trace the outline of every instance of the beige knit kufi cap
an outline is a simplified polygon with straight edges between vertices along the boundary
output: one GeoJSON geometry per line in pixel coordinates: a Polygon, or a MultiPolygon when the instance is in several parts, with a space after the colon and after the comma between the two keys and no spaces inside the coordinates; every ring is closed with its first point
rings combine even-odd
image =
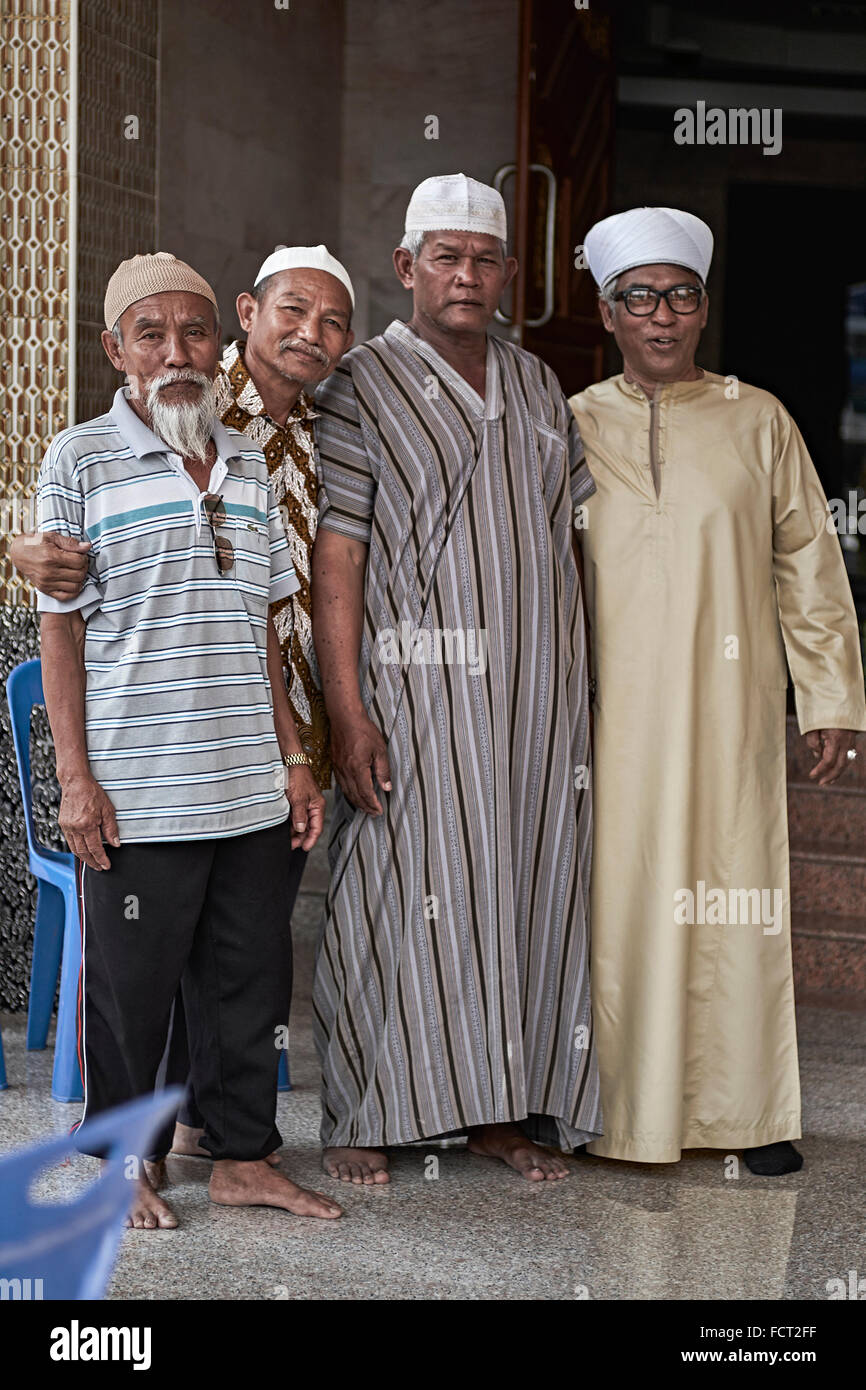
{"type": "Polygon", "coordinates": [[[211,301],[219,318],[219,312],[216,297],[210,285],[189,265],[167,252],[158,252],[153,254],[140,254],[122,262],[109,279],[104,302],[104,316],[106,327],[111,330],[128,307],[138,301],[156,293],[175,291],[185,291],[200,295],[211,301]]]}

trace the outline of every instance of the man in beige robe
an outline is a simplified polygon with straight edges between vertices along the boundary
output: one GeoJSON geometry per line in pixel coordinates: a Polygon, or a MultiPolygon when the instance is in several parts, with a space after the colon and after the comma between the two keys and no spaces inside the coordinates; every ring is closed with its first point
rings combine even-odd
{"type": "Polygon", "coordinates": [[[854,731],[866,728],[863,674],[857,624],[840,548],[818,477],[795,424],[779,401],[764,391],[698,368],[693,358],[709,309],[704,284],[712,251],[712,233],[698,218],[671,209],[636,209],[597,223],[585,239],[588,262],[601,291],[600,314],[623,354],[625,372],[577,394],[571,400],[597,490],[580,511],[596,693],[594,764],[595,838],[591,896],[593,1009],[597,1031],[605,1135],[587,1146],[592,1154],[645,1162],[676,1162],[685,1147],[742,1148],[751,1171],[772,1175],[799,1169],[800,1101],[791,956],[785,740],[787,661],[794,684],[799,725],[817,760],[810,776],[821,786],[835,780],[854,756],[854,731]]]}

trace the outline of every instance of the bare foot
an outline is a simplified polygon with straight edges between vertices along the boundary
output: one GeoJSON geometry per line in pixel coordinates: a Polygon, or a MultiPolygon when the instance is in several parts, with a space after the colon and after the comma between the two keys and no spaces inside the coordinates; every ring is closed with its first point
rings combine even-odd
{"type": "Polygon", "coordinates": [[[167,1179],[165,1159],[163,1158],[158,1160],[143,1160],[146,1179],[153,1190],[158,1192],[162,1187],[166,1185],[167,1179]]]}
{"type": "MultiPolygon", "coordinates": [[[[125,1226],[137,1229],[175,1229],[178,1225],[177,1218],[167,1203],[160,1198],[146,1175],[142,1174],[136,1184],[136,1192],[128,1215],[125,1220],[125,1226]]],[[[147,1169],[159,1166],[148,1164],[147,1169]]]]}
{"type": "Polygon", "coordinates": [[[210,1199],[219,1205],[261,1205],[281,1208],[298,1215],[328,1219],[339,1218],[342,1214],[341,1208],[329,1198],[298,1186],[263,1160],[253,1161],[220,1160],[214,1162],[209,1188],[210,1199]]]}
{"type": "MultiPolygon", "coordinates": [[[[176,1121],[171,1151],[172,1155],[177,1156],[211,1159],[211,1154],[201,1146],[200,1141],[204,1133],[204,1129],[191,1127],[176,1121]]],[[[276,1152],[267,1156],[265,1161],[274,1167],[279,1166],[279,1157],[276,1152]]]]}
{"type": "Polygon", "coordinates": [[[343,1147],[334,1147],[323,1150],[322,1168],[330,1177],[358,1185],[386,1184],[391,1181],[388,1170],[388,1158],[384,1152],[371,1148],[343,1147]]]}
{"type": "Polygon", "coordinates": [[[530,1181],[558,1180],[569,1176],[569,1169],[561,1158],[529,1141],[515,1123],[501,1123],[470,1128],[468,1132],[468,1148],[473,1153],[500,1159],[530,1181]]]}

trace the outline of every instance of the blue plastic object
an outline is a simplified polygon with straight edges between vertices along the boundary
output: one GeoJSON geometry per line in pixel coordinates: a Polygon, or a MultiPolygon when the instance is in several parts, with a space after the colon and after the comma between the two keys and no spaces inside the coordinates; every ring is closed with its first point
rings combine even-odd
{"type": "Polygon", "coordinates": [[[29,746],[32,707],[44,703],[40,660],[31,660],[14,668],[7,679],[6,688],[25,819],[30,871],[38,881],[38,898],[34,934],[26,1044],[29,1051],[45,1048],[59,972],[61,979],[51,1096],[57,1101],[74,1102],[84,1098],[78,1054],[77,1023],[79,977],[81,962],[81,937],[73,854],[45,847],[38,841],[34,825],[29,746]]]}
{"type": "MultiPolygon", "coordinates": [[[[292,1090],[293,1086],[290,1077],[288,1062],[288,1053],[287,1049],[281,1049],[279,1062],[277,1092],[287,1092],[292,1090]]],[[[0,1064],[2,1064],[2,1057],[0,1057],[0,1064]]]]}
{"type": "Polygon", "coordinates": [[[123,1219],[132,1201],[134,1186],[131,1177],[137,1169],[129,1160],[148,1152],[151,1137],[179,1106],[183,1092],[176,1087],[140,1098],[88,1121],[88,1138],[94,1147],[106,1148],[108,1161],[101,1178],[90,1184],[78,1199],[64,1204],[33,1204],[27,1196],[36,1176],[47,1167],[59,1164],[75,1147],[74,1136],[65,1135],[0,1158],[0,1278],[21,1284],[4,1284],[5,1296],[21,1299],[90,1300],[102,1298],[112,1271],[123,1232],[123,1219]]]}

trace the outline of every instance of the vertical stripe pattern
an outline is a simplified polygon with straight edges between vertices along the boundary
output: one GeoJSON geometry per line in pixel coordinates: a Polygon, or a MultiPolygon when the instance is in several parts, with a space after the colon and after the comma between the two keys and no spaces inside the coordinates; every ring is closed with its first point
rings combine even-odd
{"type": "Polygon", "coordinates": [[[485,401],[405,325],[398,324],[351,353],[319,392],[320,525],[369,544],[361,663],[362,693],[368,712],[387,739],[393,790],[382,794],[384,815],[372,818],[350,806],[338,791],[330,849],[332,872],[314,994],[316,1035],[323,1066],[323,1139],[326,1144],[397,1144],[490,1122],[518,1120],[567,1148],[600,1131],[600,1114],[588,984],[587,903],[592,806],[584,772],[589,760],[586,653],[577,572],[572,553],[572,508],[594,491],[573,419],[554,376],[537,358],[499,340],[489,340],[485,401]]]}

